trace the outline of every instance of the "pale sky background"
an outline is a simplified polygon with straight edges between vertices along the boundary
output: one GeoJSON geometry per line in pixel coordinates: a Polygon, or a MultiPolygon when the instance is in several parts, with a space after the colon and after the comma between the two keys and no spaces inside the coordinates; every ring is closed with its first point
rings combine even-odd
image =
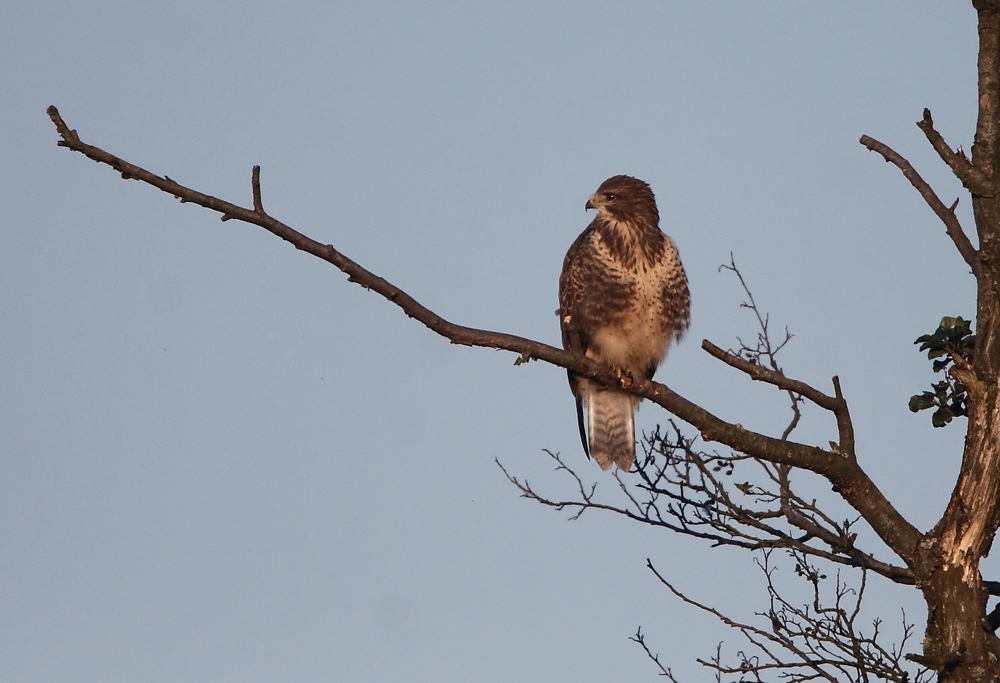
{"type": "MultiPolygon", "coordinates": [[[[969,3],[857,2],[338,2],[88,3],[6,0],[0,13],[0,681],[657,681],[655,668],[627,638],[641,625],[664,662],[687,682],[710,678],[693,660],[743,642],[670,596],[644,566],[647,556],[678,587],[746,618],[765,603],[750,557],[594,513],[577,520],[520,498],[493,461],[553,494],[571,492],[542,450],[558,451],[609,494],[615,481],[583,458],[564,372],[535,362],[514,368],[512,354],[451,346],[332,268],[254,227],[219,219],[60,148],[44,107],[54,103],[84,140],[208,193],[249,205],[251,166],[261,164],[265,206],[275,217],[339,249],[455,322],[557,342],[556,281],[565,249],[590,220],[583,203],[606,176],[626,172],[649,181],[689,274],[694,320],[688,338],[672,352],[657,377],[720,416],[777,434],[787,419],[784,397],[709,358],[698,346],[704,337],[726,347],[754,332],[735,280],[716,269],[734,253],[760,304],[796,335],[782,361],[788,373],[826,390],[839,373],[855,419],[860,458],[894,503],[923,530],[934,524],[956,474],[964,424],[939,431],[905,406],[933,377],[912,342],[946,315],[973,315],[974,282],[937,220],[897,170],[856,142],[869,133],[906,155],[949,204],[961,191],[914,124],[925,105],[952,146],[971,146],[975,109],[975,15],[969,3]]],[[[871,608],[892,625],[904,606],[921,633],[924,616],[918,595],[875,579],[871,608]]],[[[836,437],[831,418],[812,408],[797,437],[820,445],[836,437]]],[[[638,424],[648,430],[665,416],[647,404],[638,424]]],[[[988,559],[983,573],[1000,580],[1000,565],[988,559]]],[[[967,196],[958,211],[971,230],[967,196]]]]}

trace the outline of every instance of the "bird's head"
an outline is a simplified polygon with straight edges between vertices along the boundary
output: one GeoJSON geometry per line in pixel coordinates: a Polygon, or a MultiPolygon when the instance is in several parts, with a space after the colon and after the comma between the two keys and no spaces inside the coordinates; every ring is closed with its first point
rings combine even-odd
{"type": "Polygon", "coordinates": [[[594,209],[598,212],[598,216],[618,222],[630,219],[645,219],[655,226],[659,223],[654,194],[647,183],[631,176],[618,175],[605,180],[586,204],[586,210],[594,209]]]}

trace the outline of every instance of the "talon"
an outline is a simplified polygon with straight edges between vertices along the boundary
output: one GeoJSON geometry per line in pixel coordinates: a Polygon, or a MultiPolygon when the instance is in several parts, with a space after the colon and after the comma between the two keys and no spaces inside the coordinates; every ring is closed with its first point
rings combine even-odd
{"type": "Polygon", "coordinates": [[[615,366],[614,369],[615,374],[622,388],[628,388],[632,386],[633,382],[633,378],[630,371],[624,368],[615,366]]]}

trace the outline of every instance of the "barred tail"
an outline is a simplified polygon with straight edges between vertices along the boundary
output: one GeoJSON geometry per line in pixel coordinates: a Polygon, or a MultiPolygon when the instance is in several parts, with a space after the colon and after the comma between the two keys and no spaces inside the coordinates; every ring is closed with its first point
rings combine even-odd
{"type": "Polygon", "coordinates": [[[638,400],[633,396],[612,390],[590,391],[586,398],[588,415],[590,454],[603,470],[607,470],[615,463],[622,471],[629,471],[635,459],[634,413],[638,400]]]}

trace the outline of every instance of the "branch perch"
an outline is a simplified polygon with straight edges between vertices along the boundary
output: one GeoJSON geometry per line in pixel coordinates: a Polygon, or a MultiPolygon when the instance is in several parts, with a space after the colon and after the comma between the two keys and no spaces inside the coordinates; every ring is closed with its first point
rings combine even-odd
{"type": "Polygon", "coordinates": [[[434,332],[457,344],[506,350],[518,354],[520,359],[538,359],[647,399],[698,429],[705,440],[722,443],[739,452],[773,463],[805,469],[825,477],[868,522],[884,542],[909,564],[914,558],[921,535],[891,504],[874,483],[852,458],[814,446],[770,437],[723,420],[655,381],[622,379],[612,368],[596,363],[582,355],[518,336],[457,325],[444,319],[386,280],[370,272],[328,244],[317,242],[267,214],[262,205],[258,167],[254,169],[252,180],[253,208],[246,208],[186,187],[165,176],[161,177],[92,145],[82,142],[76,132],[67,126],[53,105],[47,111],[61,138],[59,145],[114,168],[123,178],[139,180],[172,195],[183,202],[193,203],[221,214],[224,220],[235,219],[264,228],[297,248],[330,263],[348,275],[349,280],[379,294],[434,332]]]}

